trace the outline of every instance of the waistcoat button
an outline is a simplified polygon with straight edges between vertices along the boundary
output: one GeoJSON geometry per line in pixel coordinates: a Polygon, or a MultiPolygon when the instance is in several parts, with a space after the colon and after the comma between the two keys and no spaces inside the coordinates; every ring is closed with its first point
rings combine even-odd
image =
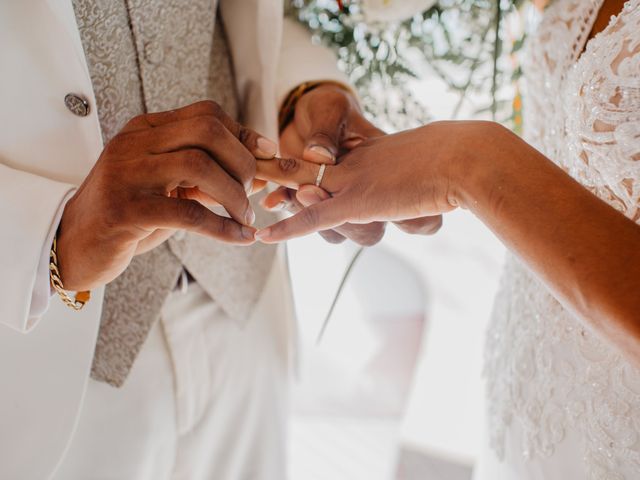
{"type": "Polygon", "coordinates": [[[90,110],[89,102],[82,96],[77,94],[70,93],[65,96],[64,101],[66,107],[74,114],[78,116],[83,117],[88,115],[90,110]]]}

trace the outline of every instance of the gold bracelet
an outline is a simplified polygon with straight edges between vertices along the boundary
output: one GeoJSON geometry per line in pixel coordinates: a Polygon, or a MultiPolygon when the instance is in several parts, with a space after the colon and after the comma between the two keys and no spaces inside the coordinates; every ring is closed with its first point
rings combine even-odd
{"type": "Polygon", "coordinates": [[[90,299],[91,293],[90,291],[85,291],[77,292],[73,299],[64,288],[61,278],[58,266],[57,247],[57,239],[58,233],[56,232],[53,241],[50,253],[50,263],[49,268],[51,285],[57,293],[65,305],[77,311],[81,310],[90,299]]]}
{"type": "Polygon", "coordinates": [[[279,131],[281,133],[291,121],[295,114],[295,109],[298,102],[303,95],[321,86],[328,85],[334,86],[351,93],[352,91],[344,85],[338,82],[326,80],[328,81],[322,81],[304,82],[289,92],[282,105],[279,111],[278,119],[279,131]]]}

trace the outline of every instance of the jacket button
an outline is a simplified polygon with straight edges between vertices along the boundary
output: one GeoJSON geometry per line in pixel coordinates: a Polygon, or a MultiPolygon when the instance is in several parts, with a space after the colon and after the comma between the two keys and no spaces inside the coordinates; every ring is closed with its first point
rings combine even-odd
{"type": "Polygon", "coordinates": [[[90,107],[88,101],[83,96],[71,93],[70,93],[65,96],[64,101],[66,107],[75,115],[82,117],[89,115],[90,107]]]}

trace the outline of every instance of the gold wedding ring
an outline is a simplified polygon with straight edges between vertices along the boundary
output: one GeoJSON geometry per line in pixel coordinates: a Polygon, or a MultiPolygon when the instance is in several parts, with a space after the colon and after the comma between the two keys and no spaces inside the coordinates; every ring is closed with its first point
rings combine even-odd
{"type": "Polygon", "coordinates": [[[315,186],[320,188],[326,167],[326,164],[321,164],[315,181],[315,186]]]}

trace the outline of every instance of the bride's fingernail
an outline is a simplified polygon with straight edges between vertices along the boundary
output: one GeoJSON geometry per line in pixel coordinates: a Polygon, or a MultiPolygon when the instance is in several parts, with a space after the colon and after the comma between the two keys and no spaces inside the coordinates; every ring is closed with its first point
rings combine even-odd
{"type": "Polygon", "coordinates": [[[245,223],[248,225],[252,225],[255,223],[256,217],[254,210],[250,207],[246,210],[245,217],[245,223]]]}
{"type": "Polygon", "coordinates": [[[335,157],[326,147],[319,145],[313,145],[308,148],[308,150],[317,154],[331,161],[332,163],[335,162],[335,157]]]}
{"type": "Polygon", "coordinates": [[[272,206],[267,205],[263,203],[262,206],[267,210],[274,212],[284,210],[287,204],[285,201],[281,201],[276,204],[272,206]]]}
{"type": "Polygon", "coordinates": [[[256,236],[256,230],[250,227],[243,226],[241,230],[242,235],[245,239],[250,240],[255,240],[256,236]]]}
{"type": "Polygon", "coordinates": [[[257,152],[260,157],[265,158],[272,158],[276,155],[277,151],[277,145],[272,141],[268,139],[263,137],[259,137],[257,141],[257,152]]]}
{"type": "Polygon", "coordinates": [[[267,239],[271,234],[271,230],[270,228],[266,228],[258,231],[255,234],[255,238],[259,241],[261,241],[267,239]]]}

